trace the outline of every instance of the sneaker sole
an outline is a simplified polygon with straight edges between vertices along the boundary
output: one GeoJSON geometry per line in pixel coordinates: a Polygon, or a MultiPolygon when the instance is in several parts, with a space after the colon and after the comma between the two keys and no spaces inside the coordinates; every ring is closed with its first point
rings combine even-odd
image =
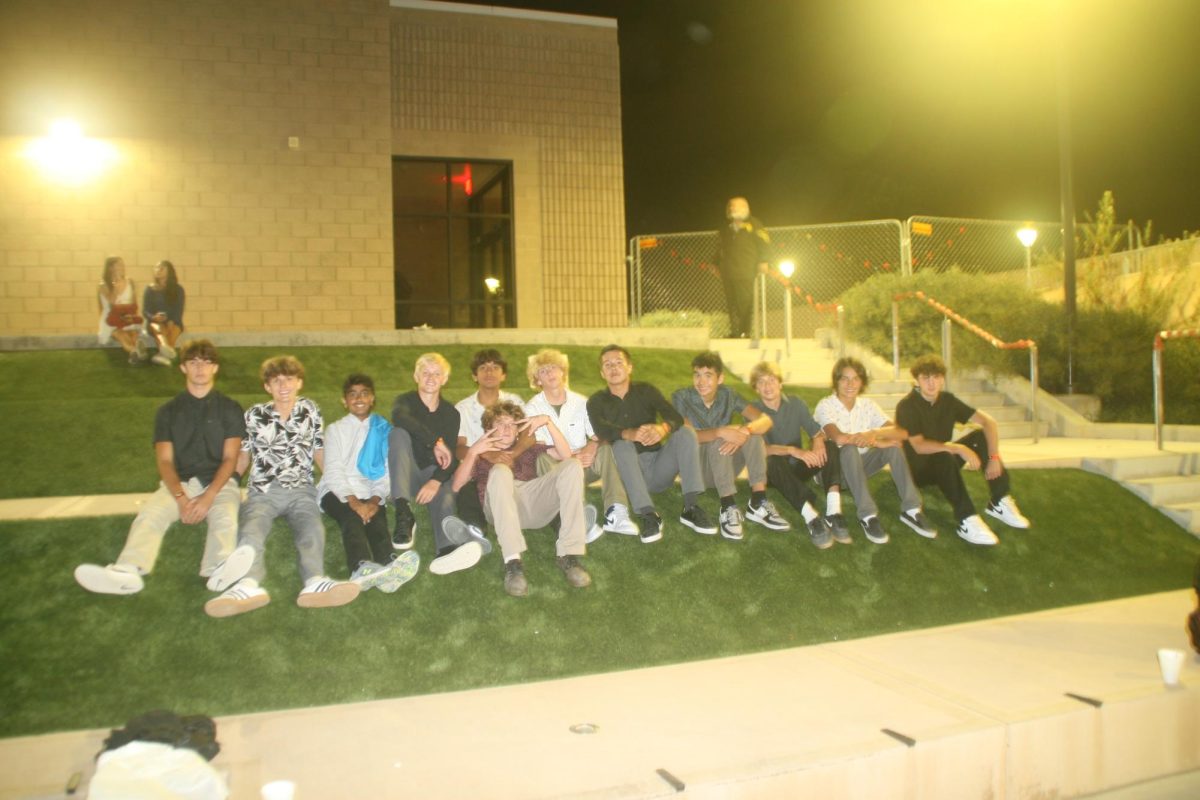
{"type": "Polygon", "coordinates": [[[628,526],[609,526],[607,525],[602,528],[604,532],[626,535],[630,535],[635,536],[639,535],[640,531],[637,527],[632,524],[628,526]]]}
{"type": "Polygon", "coordinates": [[[723,528],[720,532],[722,537],[734,541],[741,541],[744,537],[744,532],[739,532],[727,531],[723,528]]]}
{"type": "Polygon", "coordinates": [[[93,593],[115,595],[130,595],[140,592],[144,587],[144,581],[139,575],[131,574],[126,574],[119,580],[114,580],[113,575],[105,567],[84,564],[77,567],[74,572],[75,579],[80,586],[86,590],[93,593]]]}
{"type": "Polygon", "coordinates": [[[698,533],[705,535],[713,535],[718,532],[716,527],[710,528],[703,528],[692,522],[681,517],[679,520],[680,523],[692,529],[698,533]]]}
{"type": "Polygon", "coordinates": [[[640,542],[647,544],[657,542],[663,538],[663,532],[660,530],[651,535],[640,535],[640,542]]]}
{"type": "Polygon", "coordinates": [[[387,594],[396,591],[399,587],[413,579],[419,571],[420,561],[419,555],[413,551],[409,559],[408,553],[395,559],[389,567],[389,580],[383,582],[383,586],[388,587],[387,594]],[[390,588],[392,584],[396,584],[394,588],[390,588]]]}
{"type": "Polygon", "coordinates": [[[585,537],[585,543],[590,544],[601,538],[604,533],[604,529],[594,525],[587,533],[585,537]]]}
{"type": "Polygon", "coordinates": [[[429,571],[434,574],[443,575],[471,568],[482,559],[482,548],[478,542],[469,542],[460,546],[448,555],[436,558],[430,563],[429,571]]]}
{"type": "Polygon", "coordinates": [[[999,521],[1009,527],[1020,530],[1027,530],[1032,526],[1026,520],[1025,524],[1008,520],[1004,515],[994,512],[989,508],[985,508],[985,513],[989,516],[999,521]]]}
{"type": "Polygon", "coordinates": [[[353,601],[361,592],[360,586],[350,582],[344,582],[335,585],[326,591],[320,592],[301,593],[297,598],[296,605],[302,608],[325,608],[345,605],[353,601]]]}
{"type": "Polygon", "coordinates": [[[791,530],[791,525],[785,521],[781,523],[772,523],[766,519],[758,519],[747,513],[743,519],[768,529],[776,531],[787,531],[791,530]]]}
{"type": "Polygon", "coordinates": [[[393,539],[392,546],[393,550],[402,551],[407,551],[412,549],[414,545],[414,541],[415,537],[410,537],[409,541],[402,544],[397,544],[393,539]]]}
{"type": "Polygon", "coordinates": [[[254,556],[254,549],[247,545],[236,547],[225,560],[220,564],[209,578],[206,584],[207,589],[211,591],[222,592],[231,587],[247,574],[253,564],[254,556]]]}
{"type": "Polygon", "coordinates": [[[937,538],[937,530],[927,530],[920,527],[904,515],[900,515],[899,520],[919,535],[925,538],[932,539],[937,538]]]}
{"type": "Polygon", "coordinates": [[[208,616],[215,618],[225,618],[249,612],[267,605],[270,601],[270,596],[266,593],[243,599],[219,597],[208,601],[203,608],[208,616]]]}

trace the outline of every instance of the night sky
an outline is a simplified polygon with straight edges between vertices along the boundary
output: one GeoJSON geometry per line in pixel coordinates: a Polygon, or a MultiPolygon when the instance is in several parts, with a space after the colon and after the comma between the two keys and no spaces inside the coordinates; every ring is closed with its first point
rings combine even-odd
{"type": "Polygon", "coordinates": [[[869,0],[498,0],[489,4],[616,17],[621,51],[627,230],[629,235],[711,229],[720,221],[726,197],[742,193],[768,226],[931,215],[1001,219],[1059,220],[1059,62],[1067,73],[1077,219],[1095,208],[1104,189],[1114,190],[1119,220],[1154,221],[1154,233],[1173,237],[1200,227],[1200,68],[1194,43],[1200,28],[1200,3],[1195,0],[869,0]]]}

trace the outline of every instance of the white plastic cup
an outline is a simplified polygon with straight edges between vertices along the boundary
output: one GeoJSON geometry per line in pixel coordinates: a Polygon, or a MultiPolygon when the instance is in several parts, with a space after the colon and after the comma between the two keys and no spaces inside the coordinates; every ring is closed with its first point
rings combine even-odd
{"type": "Polygon", "coordinates": [[[1185,657],[1185,653],[1179,649],[1163,648],[1157,651],[1163,681],[1166,686],[1175,686],[1179,684],[1179,676],[1185,657]]]}
{"type": "Polygon", "coordinates": [[[261,788],[261,794],[262,800],[293,800],[295,793],[295,783],[287,780],[276,780],[263,785],[261,788]]]}

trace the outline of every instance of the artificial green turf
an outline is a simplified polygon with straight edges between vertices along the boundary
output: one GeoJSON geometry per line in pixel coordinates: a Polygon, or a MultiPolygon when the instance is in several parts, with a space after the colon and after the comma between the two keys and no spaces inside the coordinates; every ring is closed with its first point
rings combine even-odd
{"type": "MultiPolygon", "coordinates": [[[[0,498],[30,497],[151,491],[157,482],[152,445],[154,409],[184,388],[178,367],[127,366],[122,350],[106,350],[0,353],[0,417],[7,421],[7,454],[0,467],[0,498]]],[[[258,367],[265,358],[286,352],[296,355],[307,366],[304,394],[318,402],[328,423],[345,414],[340,402],[341,384],[349,372],[364,371],[376,380],[377,410],[387,415],[394,395],[413,389],[412,373],[415,359],[429,347],[355,347],[265,348],[222,348],[217,388],[246,406],[269,399],[258,379],[258,367]]],[[[635,379],[655,382],[668,397],[672,389],[691,384],[690,352],[641,348],[634,351],[635,379]]],[[[563,347],[572,364],[571,388],[587,395],[601,388],[597,347],[563,347]]],[[[449,359],[453,371],[443,394],[454,403],[474,391],[468,364],[477,347],[460,345],[435,348],[449,359]]],[[[538,346],[500,346],[510,366],[506,388],[526,398],[532,394],[525,377],[525,362],[538,346]]],[[[731,378],[731,383],[749,397],[747,386],[731,378]]]]}
{"type": "MultiPolygon", "coordinates": [[[[497,551],[472,570],[439,578],[424,571],[393,596],[370,591],[346,608],[302,611],[293,604],[299,585],[289,532],[280,525],[268,545],[270,606],[243,616],[215,621],[201,611],[210,594],[195,573],[202,547],[201,529],[173,527],[144,592],[130,597],[91,596],[75,584],[70,571],[79,562],[108,563],[120,551],[130,517],[0,523],[0,737],[114,725],[155,706],[216,715],[448,691],[632,668],[817,643],[1187,587],[1200,542],[1133,495],[1104,478],[1073,470],[1018,470],[1013,489],[1036,527],[1026,533],[996,526],[1003,542],[994,548],[971,547],[951,533],[952,511],[936,492],[927,493],[927,513],[943,534],[933,541],[922,539],[895,521],[896,494],[885,474],[872,482],[893,541],[883,546],[869,544],[856,529],[854,544],[819,552],[808,543],[794,509],[783,509],[798,530],[779,534],[750,525],[742,543],[696,534],[675,524],[680,496],[672,490],[656,498],[668,524],[663,542],[643,546],[636,538],[608,534],[591,547],[586,561],[595,585],[571,591],[553,566],[551,534],[529,532],[529,598],[505,596],[497,551]]],[[[329,522],[326,565],[336,577],[347,574],[338,532],[329,522]]],[[[431,556],[424,511],[419,511],[418,550],[426,561],[431,556]]],[[[967,481],[979,503],[986,496],[982,481],[974,474],[967,481]]],[[[702,502],[715,508],[712,492],[702,502]]]]}

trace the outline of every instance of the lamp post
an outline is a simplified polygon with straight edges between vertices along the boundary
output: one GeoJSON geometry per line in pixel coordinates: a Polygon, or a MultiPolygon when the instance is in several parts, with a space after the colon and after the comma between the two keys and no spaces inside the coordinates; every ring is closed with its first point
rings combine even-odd
{"type": "Polygon", "coordinates": [[[1031,261],[1031,248],[1036,241],[1038,236],[1038,230],[1030,225],[1028,225],[1016,231],[1016,236],[1025,249],[1026,279],[1027,287],[1032,288],[1031,261]]]}
{"type": "Polygon", "coordinates": [[[784,314],[785,349],[789,359],[791,354],[790,349],[792,334],[792,303],[791,278],[795,271],[795,264],[793,260],[788,259],[781,261],[778,265],[778,269],[785,279],[784,288],[785,297],[784,314]]]}

